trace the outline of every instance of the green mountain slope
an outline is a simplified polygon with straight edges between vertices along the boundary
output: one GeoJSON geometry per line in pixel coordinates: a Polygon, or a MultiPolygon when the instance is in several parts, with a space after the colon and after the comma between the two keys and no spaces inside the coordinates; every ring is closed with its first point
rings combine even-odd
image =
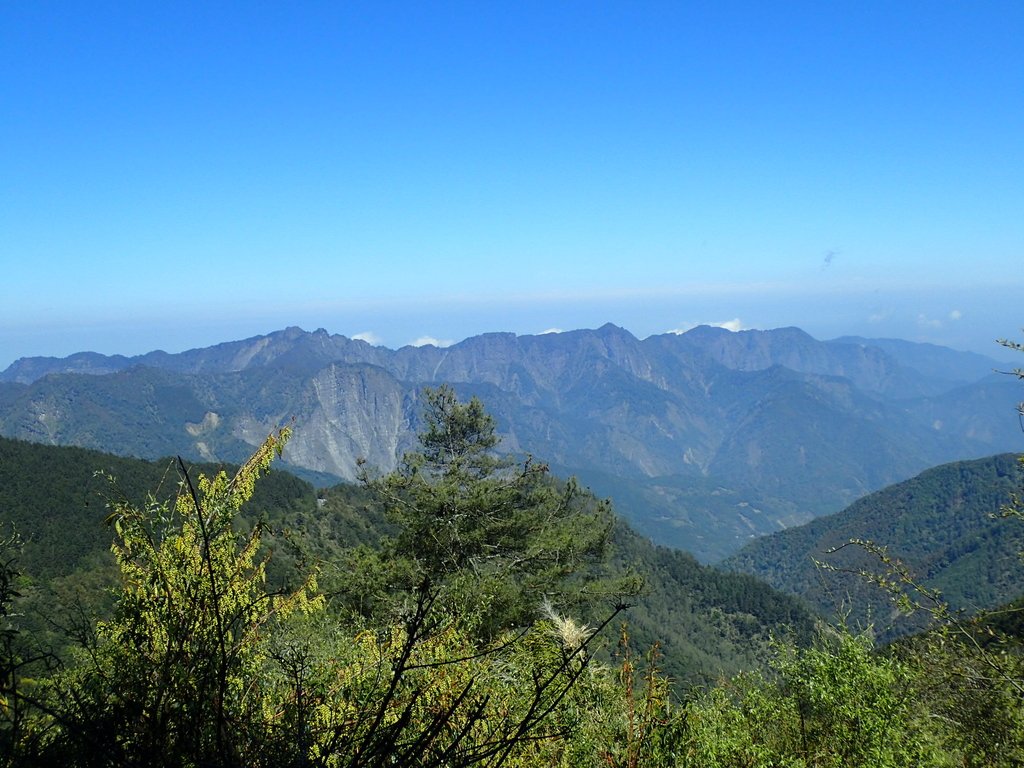
{"type": "MultiPolygon", "coordinates": [[[[19,565],[24,572],[21,590],[30,596],[37,615],[26,617],[27,625],[60,642],[52,627],[65,623],[64,612],[76,599],[102,611],[113,565],[108,552],[113,532],[104,524],[112,486],[97,471],[116,476],[118,492],[138,501],[155,488],[170,495],[176,488],[177,474],[172,460],[141,461],[78,448],[47,446],[0,437],[0,530],[16,529],[25,542],[19,565]]],[[[656,547],[623,524],[615,531],[613,565],[619,569],[631,569],[643,577],[647,587],[627,615],[634,647],[641,648],[660,641],[669,673],[684,682],[701,682],[760,664],[766,653],[769,633],[789,626],[799,639],[809,636],[813,619],[802,603],[749,576],[717,571],[680,552],[656,547]]],[[[376,503],[363,487],[342,484],[318,493],[309,483],[279,470],[262,479],[244,514],[249,525],[261,519],[269,530],[264,542],[272,555],[268,575],[271,581],[284,582],[294,573],[316,565],[323,573],[323,584],[330,585],[333,569],[347,567],[346,550],[360,545],[373,546],[391,529],[376,503]]],[[[193,470],[211,472],[216,466],[199,465],[193,470]]]]}
{"type": "Polygon", "coordinates": [[[884,547],[926,585],[940,590],[951,607],[967,610],[994,608],[1024,594],[1024,568],[1018,555],[1024,548],[1024,521],[999,518],[999,511],[1022,486],[1024,474],[1015,454],[1004,454],[983,459],[942,465],[857,501],[842,512],[752,542],[723,563],[725,567],[758,576],[779,589],[801,596],[824,613],[851,610],[851,619],[862,623],[873,622],[883,636],[903,626],[893,605],[886,595],[850,571],[880,571],[877,558],[858,547],[846,547],[832,554],[828,551],[855,539],[868,540],[884,547]],[[828,563],[841,571],[822,570],[815,561],[828,563]]]}

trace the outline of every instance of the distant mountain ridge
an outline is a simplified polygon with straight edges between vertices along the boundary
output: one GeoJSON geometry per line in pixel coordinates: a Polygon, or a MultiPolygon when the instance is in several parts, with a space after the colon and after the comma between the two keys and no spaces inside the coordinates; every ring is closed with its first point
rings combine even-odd
{"type": "MultiPolygon", "coordinates": [[[[159,350],[131,357],[82,352],[65,357],[22,357],[0,373],[0,382],[31,383],[46,375],[72,373],[102,375],[141,366],[186,373],[229,373],[260,366],[338,362],[378,364],[401,379],[433,379],[426,369],[442,365],[449,356],[483,353],[486,360],[522,358],[538,347],[548,346],[553,339],[596,335],[608,339],[620,336],[619,350],[637,340],[628,331],[608,323],[595,331],[585,330],[522,336],[511,333],[485,333],[443,349],[430,345],[392,350],[318,329],[311,333],[294,326],[271,334],[170,354],[159,350]]],[[[779,366],[804,373],[845,376],[864,390],[888,393],[905,386],[909,395],[945,390],[952,385],[970,383],[999,368],[995,361],[978,354],[900,340],[845,337],[822,343],[796,327],[762,331],[731,332],[711,326],[698,326],[686,332],[654,335],[638,343],[717,362],[731,370],[754,371],[779,366]],[[939,383],[928,385],[926,379],[933,378],[939,383]]]]}
{"type": "Polygon", "coordinates": [[[942,462],[1019,448],[1013,408],[1020,396],[1015,381],[993,375],[980,379],[976,354],[923,350],[920,361],[943,359],[945,377],[910,366],[918,360],[904,350],[900,358],[863,340],[818,341],[797,328],[735,332],[707,327],[641,339],[609,323],[598,329],[532,336],[488,332],[446,348],[430,346],[391,350],[341,336],[296,328],[176,354],[154,352],[132,358],[84,353],[66,358],[24,358],[0,375],[0,434],[52,444],[74,444],[149,458],[173,452],[204,460],[241,460],[274,425],[294,421],[296,431],[285,458],[291,467],[344,479],[354,477],[358,457],[386,471],[412,446],[419,417],[419,388],[450,382],[463,396],[478,395],[496,417],[506,450],[533,454],[611,496],[637,528],[660,543],[688,548],[705,561],[726,555],[751,538],[837,510],[866,493],[942,462]]]}
{"type": "Polygon", "coordinates": [[[976,353],[957,351],[931,343],[909,342],[904,340],[887,338],[868,338],[853,336],[835,338],[832,343],[851,344],[879,349],[908,367],[936,381],[952,383],[968,383],[988,375],[997,370],[1005,370],[1007,366],[999,364],[991,358],[976,353]]]}

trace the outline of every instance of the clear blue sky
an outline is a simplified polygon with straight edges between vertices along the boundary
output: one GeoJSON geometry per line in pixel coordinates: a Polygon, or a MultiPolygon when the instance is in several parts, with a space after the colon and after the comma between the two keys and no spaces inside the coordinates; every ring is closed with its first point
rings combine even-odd
{"type": "Polygon", "coordinates": [[[531,333],[616,322],[641,337],[706,322],[763,328],[797,324],[821,339],[839,335],[896,336],[995,353],[995,336],[1024,336],[1024,2],[1014,2],[226,3],[0,2],[0,369],[23,355],[62,355],[84,349],[131,354],[158,348],[174,351],[299,325],[400,346],[423,337],[452,341],[492,329],[531,333]]]}

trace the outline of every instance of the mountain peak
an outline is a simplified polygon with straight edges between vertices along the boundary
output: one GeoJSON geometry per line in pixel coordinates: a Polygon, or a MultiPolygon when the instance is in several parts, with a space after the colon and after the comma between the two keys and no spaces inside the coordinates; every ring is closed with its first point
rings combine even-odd
{"type": "Polygon", "coordinates": [[[296,434],[287,449],[290,463],[351,479],[360,456],[385,471],[415,444],[420,388],[446,382],[458,387],[460,396],[478,395],[495,414],[510,452],[529,452],[615,497],[620,509],[664,543],[692,547],[702,558],[719,557],[749,534],[801,522],[814,511],[834,511],[856,496],[942,460],[1018,446],[1017,423],[1009,417],[1020,397],[1015,381],[952,387],[898,363],[877,348],[816,341],[798,329],[737,333],[705,327],[688,334],[652,337],[642,342],[618,325],[607,323],[598,328],[535,336],[494,333],[475,336],[446,349],[406,347],[396,351],[293,326],[269,334],[174,354],[150,354],[132,358],[79,355],[64,360],[26,359],[0,376],[0,381],[20,381],[24,388],[0,384],[0,430],[5,434],[35,440],[107,447],[150,456],[178,454],[226,461],[244,459],[274,425],[296,421],[296,434]]]}

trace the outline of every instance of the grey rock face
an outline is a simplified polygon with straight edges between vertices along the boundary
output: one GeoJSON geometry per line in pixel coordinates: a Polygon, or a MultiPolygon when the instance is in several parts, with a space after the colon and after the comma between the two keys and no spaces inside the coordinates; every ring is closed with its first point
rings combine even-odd
{"type": "Polygon", "coordinates": [[[177,453],[204,460],[239,461],[275,427],[291,423],[295,431],[285,458],[291,466],[348,480],[355,478],[359,458],[383,472],[394,468],[404,452],[415,446],[421,387],[449,382],[465,397],[477,394],[496,418],[506,451],[532,454],[610,496],[638,528],[661,543],[687,547],[706,560],[722,556],[756,536],[838,510],[859,496],[939,463],[1020,448],[1014,410],[1020,396],[1015,380],[971,378],[983,368],[976,355],[887,343],[889,351],[862,339],[820,342],[796,328],[735,333],[708,327],[641,340],[608,324],[600,329],[534,336],[495,333],[474,337],[448,348],[425,347],[391,350],[319,331],[308,333],[297,328],[174,355],[156,352],[133,358],[82,353],[65,359],[25,358],[0,373],[0,434],[47,443],[70,444],[147,457],[177,453]],[[940,380],[932,374],[939,364],[948,375],[940,380]]]}

